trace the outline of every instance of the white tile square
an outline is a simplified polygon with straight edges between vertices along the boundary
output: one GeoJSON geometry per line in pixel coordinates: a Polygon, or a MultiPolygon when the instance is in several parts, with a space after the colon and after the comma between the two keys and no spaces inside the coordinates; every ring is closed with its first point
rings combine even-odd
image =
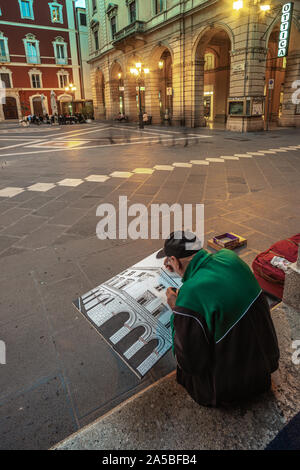
{"type": "Polygon", "coordinates": [[[220,158],[224,159],[225,160],[239,160],[239,157],[235,156],[221,156],[220,158]]]}
{"type": "Polygon", "coordinates": [[[84,179],[87,181],[92,182],[105,182],[110,179],[110,177],[105,175],[91,175],[84,179]]]}
{"type": "Polygon", "coordinates": [[[235,154],[234,156],[241,158],[252,158],[252,155],[246,154],[235,154]]]}
{"type": "Polygon", "coordinates": [[[190,163],[178,162],[177,162],[173,163],[174,168],[175,167],[184,168],[188,168],[192,167],[192,164],[190,163]]]}
{"type": "Polygon", "coordinates": [[[160,171],[173,171],[174,169],[174,167],[170,165],[158,165],[154,166],[154,169],[160,171]]]}
{"type": "Polygon", "coordinates": [[[24,192],[24,190],[23,188],[13,187],[7,187],[1,190],[0,191],[0,197],[8,197],[10,198],[15,196],[23,192],[24,192]]]}
{"type": "Polygon", "coordinates": [[[153,174],[154,170],[151,168],[137,168],[133,170],[134,173],[139,174],[153,174]]]}
{"type": "Polygon", "coordinates": [[[130,172],[122,172],[116,171],[110,174],[111,177],[124,178],[128,178],[132,176],[134,174],[130,172]]]}
{"type": "Polygon", "coordinates": [[[78,186],[83,183],[83,180],[79,179],[65,179],[57,183],[58,185],[63,186],[67,186],[74,187],[78,186]]]}
{"type": "Polygon", "coordinates": [[[209,162],[205,160],[191,160],[190,163],[194,165],[209,165],[209,162]]]}
{"type": "Polygon", "coordinates": [[[41,192],[45,192],[49,191],[49,190],[54,188],[57,185],[50,183],[37,183],[27,188],[27,190],[41,192]]]}

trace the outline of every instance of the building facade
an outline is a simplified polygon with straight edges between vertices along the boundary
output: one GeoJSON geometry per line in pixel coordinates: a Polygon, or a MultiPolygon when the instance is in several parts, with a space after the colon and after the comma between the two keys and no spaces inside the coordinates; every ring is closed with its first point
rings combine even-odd
{"type": "Polygon", "coordinates": [[[75,8],[74,0],[12,0],[8,1],[0,1],[0,85],[1,91],[0,120],[20,119],[24,116],[31,114],[41,115],[46,114],[78,112],[87,99],[91,103],[92,97],[89,76],[86,72],[86,63],[88,56],[86,49],[88,33],[86,22],[86,15],[84,10],[75,8]],[[76,91],[66,93],[65,88],[71,83],[75,85],[76,91]]]}
{"type": "Polygon", "coordinates": [[[294,7],[290,29],[290,42],[288,56],[278,58],[278,43],[285,1],[246,0],[237,2],[232,0],[115,0],[111,2],[104,0],[87,0],[88,18],[90,30],[89,37],[90,59],[95,117],[101,119],[111,119],[121,110],[132,120],[138,120],[138,91],[140,86],[142,107],[152,118],[153,123],[163,123],[170,115],[173,124],[195,127],[217,122],[234,131],[249,131],[263,129],[268,121],[285,126],[300,126],[300,106],[295,103],[295,80],[300,80],[300,0],[288,3],[286,8],[294,7]],[[139,80],[129,71],[140,63],[149,73],[139,76],[139,80]]]}

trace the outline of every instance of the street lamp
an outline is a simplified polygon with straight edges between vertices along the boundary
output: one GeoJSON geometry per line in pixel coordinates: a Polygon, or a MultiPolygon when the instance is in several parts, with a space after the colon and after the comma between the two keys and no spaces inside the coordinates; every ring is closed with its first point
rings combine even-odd
{"type": "Polygon", "coordinates": [[[146,67],[146,68],[142,66],[142,63],[135,63],[135,68],[131,68],[130,71],[131,74],[136,77],[137,82],[138,86],[139,96],[139,128],[142,129],[144,128],[143,115],[142,109],[141,94],[141,87],[142,79],[143,79],[145,75],[149,74],[150,72],[149,68],[146,67]]]}
{"type": "Polygon", "coordinates": [[[65,87],[65,91],[67,92],[71,92],[72,94],[72,113],[73,115],[74,107],[73,109],[74,103],[74,93],[75,93],[77,89],[76,86],[71,83],[69,85],[65,87]]]}

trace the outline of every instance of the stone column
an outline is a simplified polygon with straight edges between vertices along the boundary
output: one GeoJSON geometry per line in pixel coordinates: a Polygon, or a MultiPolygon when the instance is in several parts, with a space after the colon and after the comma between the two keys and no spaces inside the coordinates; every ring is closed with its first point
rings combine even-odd
{"type": "Polygon", "coordinates": [[[110,91],[111,99],[111,105],[110,109],[111,117],[112,118],[116,117],[120,111],[120,103],[119,99],[120,95],[119,88],[119,81],[115,79],[109,82],[110,91]]]}
{"type": "Polygon", "coordinates": [[[160,71],[151,71],[145,80],[145,103],[146,111],[148,115],[152,116],[152,124],[161,124],[161,119],[159,103],[159,91],[162,90],[162,86],[164,86],[160,81],[160,71]]]}
{"type": "Polygon", "coordinates": [[[105,98],[105,83],[104,74],[97,68],[91,73],[92,79],[92,88],[93,98],[94,114],[96,119],[106,119],[105,98]]]}
{"type": "MultiPolygon", "coordinates": [[[[245,100],[255,98],[259,101],[264,102],[265,71],[267,50],[265,48],[254,46],[255,47],[242,48],[231,53],[231,66],[230,83],[229,100],[236,99],[245,100]]],[[[242,132],[264,130],[264,123],[262,115],[253,115],[233,116],[228,114],[227,127],[228,130],[242,132]]]]}
{"type": "Polygon", "coordinates": [[[136,88],[137,86],[136,79],[130,76],[126,76],[124,80],[124,92],[125,110],[126,114],[128,117],[130,121],[134,121],[137,122],[138,120],[138,111],[136,98],[137,94],[136,88]]]}
{"type": "Polygon", "coordinates": [[[191,71],[193,79],[193,87],[192,94],[193,98],[192,109],[192,127],[204,127],[206,122],[204,116],[204,66],[205,62],[204,57],[200,59],[196,59],[194,63],[192,63],[192,69],[191,71]]]}
{"type": "MultiPolygon", "coordinates": [[[[296,103],[293,103],[293,96],[299,86],[295,88],[292,86],[295,81],[300,80],[300,50],[298,50],[289,53],[287,60],[287,64],[285,76],[284,89],[284,93],[282,110],[282,114],[279,120],[279,124],[282,126],[295,126],[300,127],[300,114],[297,114],[295,114],[297,106],[296,103]]],[[[298,109],[300,113],[300,105],[298,105],[298,109]]],[[[297,97],[300,98],[300,93],[298,93],[297,97]]]]}

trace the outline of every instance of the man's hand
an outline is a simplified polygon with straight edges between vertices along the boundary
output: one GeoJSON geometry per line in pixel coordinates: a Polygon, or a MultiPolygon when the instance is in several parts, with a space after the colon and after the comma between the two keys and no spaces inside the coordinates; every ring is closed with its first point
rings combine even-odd
{"type": "Polygon", "coordinates": [[[176,289],[176,293],[173,289],[174,288],[169,287],[166,292],[167,300],[167,302],[171,309],[173,310],[175,306],[177,297],[178,296],[178,292],[176,289]]]}

